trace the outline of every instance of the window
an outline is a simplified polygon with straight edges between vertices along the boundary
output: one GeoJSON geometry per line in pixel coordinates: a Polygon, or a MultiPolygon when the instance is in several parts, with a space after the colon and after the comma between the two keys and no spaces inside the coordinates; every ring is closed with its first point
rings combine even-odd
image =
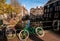
{"type": "Polygon", "coordinates": [[[46,14],[47,19],[48,18],[48,14],[46,14]]]}
{"type": "Polygon", "coordinates": [[[55,11],[58,11],[59,10],[59,6],[56,6],[55,9],[55,11]]]}
{"type": "Polygon", "coordinates": [[[53,5],[53,6],[57,6],[57,2],[56,1],[53,5]]]}
{"type": "Polygon", "coordinates": [[[47,9],[47,12],[49,12],[49,9],[47,9]]]}
{"type": "Polygon", "coordinates": [[[56,12],[56,8],[55,6],[55,10],[56,12]]]}
{"type": "Polygon", "coordinates": [[[59,10],[59,6],[57,6],[56,10],[57,8],[57,12],[59,10]]]}
{"type": "Polygon", "coordinates": [[[59,13],[55,13],[54,16],[54,18],[58,18],[59,17],[59,13]]]}
{"type": "Polygon", "coordinates": [[[49,18],[51,18],[51,12],[49,15],[49,18]]]}
{"type": "Polygon", "coordinates": [[[45,11],[46,13],[46,8],[45,11]]]}
{"type": "Polygon", "coordinates": [[[46,16],[46,14],[44,14],[44,19],[46,16]]]}
{"type": "Polygon", "coordinates": [[[50,7],[48,4],[48,9],[50,7]]]}
{"type": "Polygon", "coordinates": [[[60,1],[58,1],[58,5],[60,5],[60,1]]]}
{"type": "Polygon", "coordinates": [[[59,7],[58,5],[57,10],[60,11],[60,6],[59,7]]]}
{"type": "Polygon", "coordinates": [[[52,6],[50,9],[50,12],[54,11],[53,10],[52,6]]]}

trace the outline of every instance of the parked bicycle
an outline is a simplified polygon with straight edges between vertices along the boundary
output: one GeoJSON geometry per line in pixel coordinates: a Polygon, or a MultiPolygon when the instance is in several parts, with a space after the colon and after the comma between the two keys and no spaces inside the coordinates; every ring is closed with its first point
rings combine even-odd
{"type": "Polygon", "coordinates": [[[43,37],[44,35],[45,34],[43,29],[42,26],[32,27],[30,25],[30,20],[27,20],[27,22],[26,26],[22,29],[21,30],[18,34],[17,31],[15,28],[12,28],[15,26],[7,24],[4,24],[0,27],[4,28],[2,30],[4,34],[5,36],[6,34],[7,39],[12,39],[16,37],[17,36],[20,40],[24,40],[28,39],[29,35],[32,35],[30,34],[34,35],[34,34],[38,36],[39,37],[43,37]]]}

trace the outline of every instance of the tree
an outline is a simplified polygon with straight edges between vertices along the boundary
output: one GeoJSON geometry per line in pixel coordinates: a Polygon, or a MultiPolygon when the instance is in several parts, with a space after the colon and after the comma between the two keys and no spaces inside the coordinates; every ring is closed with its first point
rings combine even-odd
{"type": "Polygon", "coordinates": [[[12,5],[4,3],[7,1],[5,0],[0,0],[0,14],[4,14],[7,13],[5,14],[10,13],[14,11],[14,7],[12,5]]]}
{"type": "Polygon", "coordinates": [[[11,5],[14,6],[16,14],[19,14],[20,13],[22,8],[18,2],[17,0],[11,0],[11,5]]]}
{"type": "Polygon", "coordinates": [[[0,0],[0,4],[3,3],[7,2],[5,1],[7,0],[0,0]]]}
{"type": "Polygon", "coordinates": [[[23,8],[18,4],[16,4],[16,7],[11,4],[6,4],[6,0],[0,0],[0,14],[3,14],[1,15],[6,14],[12,14],[13,12],[17,14],[19,14],[21,12],[21,8],[23,8]]]}
{"type": "Polygon", "coordinates": [[[5,3],[4,9],[4,13],[8,14],[13,12],[14,11],[14,7],[13,6],[9,4],[10,5],[6,4],[5,3]]]}

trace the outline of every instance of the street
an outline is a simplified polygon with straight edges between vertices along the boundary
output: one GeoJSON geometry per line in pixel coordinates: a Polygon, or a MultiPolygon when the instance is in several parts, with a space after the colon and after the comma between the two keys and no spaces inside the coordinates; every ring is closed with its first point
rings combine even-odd
{"type": "Polygon", "coordinates": [[[60,41],[60,36],[57,34],[51,31],[46,31],[46,33],[44,37],[40,39],[43,39],[45,41],[60,41]]]}
{"type": "Polygon", "coordinates": [[[60,41],[60,32],[56,32],[59,31],[60,31],[60,0],[39,0],[41,1],[37,0],[2,0],[4,1],[0,0],[0,41],[21,41],[19,38],[22,37],[24,39],[27,37],[25,36],[29,36],[28,39],[22,41],[25,41],[60,41]],[[38,35],[44,34],[42,32],[43,30],[42,31],[42,27],[44,29],[45,27],[46,29],[45,28],[45,33],[44,37],[39,37],[35,34],[40,34],[38,35]],[[31,34],[33,35],[28,35],[31,33],[29,32],[33,32],[31,34]],[[19,31],[23,30],[23,32],[22,32],[19,31]],[[21,33],[19,34],[18,35],[19,32],[21,33]],[[13,36],[17,35],[16,36],[16,37],[13,36]],[[12,38],[14,39],[11,39],[12,38]]]}
{"type": "MultiPolygon", "coordinates": [[[[45,34],[45,36],[41,38],[40,38],[35,35],[30,35],[30,37],[25,41],[60,41],[60,35],[53,33],[55,32],[47,31],[46,29],[45,34]]],[[[15,38],[10,40],[6,40],[5,38],[5,40],[1,39],[0,41],[20,41],[18,38],[18,37],[15,38]]]]}

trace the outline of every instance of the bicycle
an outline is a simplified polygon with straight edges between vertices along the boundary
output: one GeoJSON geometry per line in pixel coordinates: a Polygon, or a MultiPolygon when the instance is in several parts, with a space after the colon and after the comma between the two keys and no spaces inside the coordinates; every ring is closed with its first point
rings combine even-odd
{"type": "Polygon", "coordinates": [[[32,35],[30,34],[34,35],[34,34],[38,36],[38,37],[42,37],[46,34],[45,33],[42,27],[43,26],[38,27],[34,28],[36,27],[31,27],[30,24],[30,20],[28,20],[28,22],[26,26],[24,26],[26,27],[22,29],[19,34],[16,32],[18,30],[11,28],[14,26],[12,25],[3,25],[4,28],[5,26],[5,34],[7,38],[8,39],[12,39],[16,37],[17,35],[20,40],[25,40],[29,38],[29,35],[32,35]]]}
{"type": "Polygon", "coordinates": [[[20,40],[24,40],[28,39],[29,35],[33,34],[34,36],[34,34],[40,36],[38,37],[43,37],[45,33],[42,27],[43,26],[38,27],[34,28],[36,27],[30,27],[30,20],[28,20],[28,22],[26,26],[23,30],[21,30],[19,34],[19,38],[20,40]]]}

